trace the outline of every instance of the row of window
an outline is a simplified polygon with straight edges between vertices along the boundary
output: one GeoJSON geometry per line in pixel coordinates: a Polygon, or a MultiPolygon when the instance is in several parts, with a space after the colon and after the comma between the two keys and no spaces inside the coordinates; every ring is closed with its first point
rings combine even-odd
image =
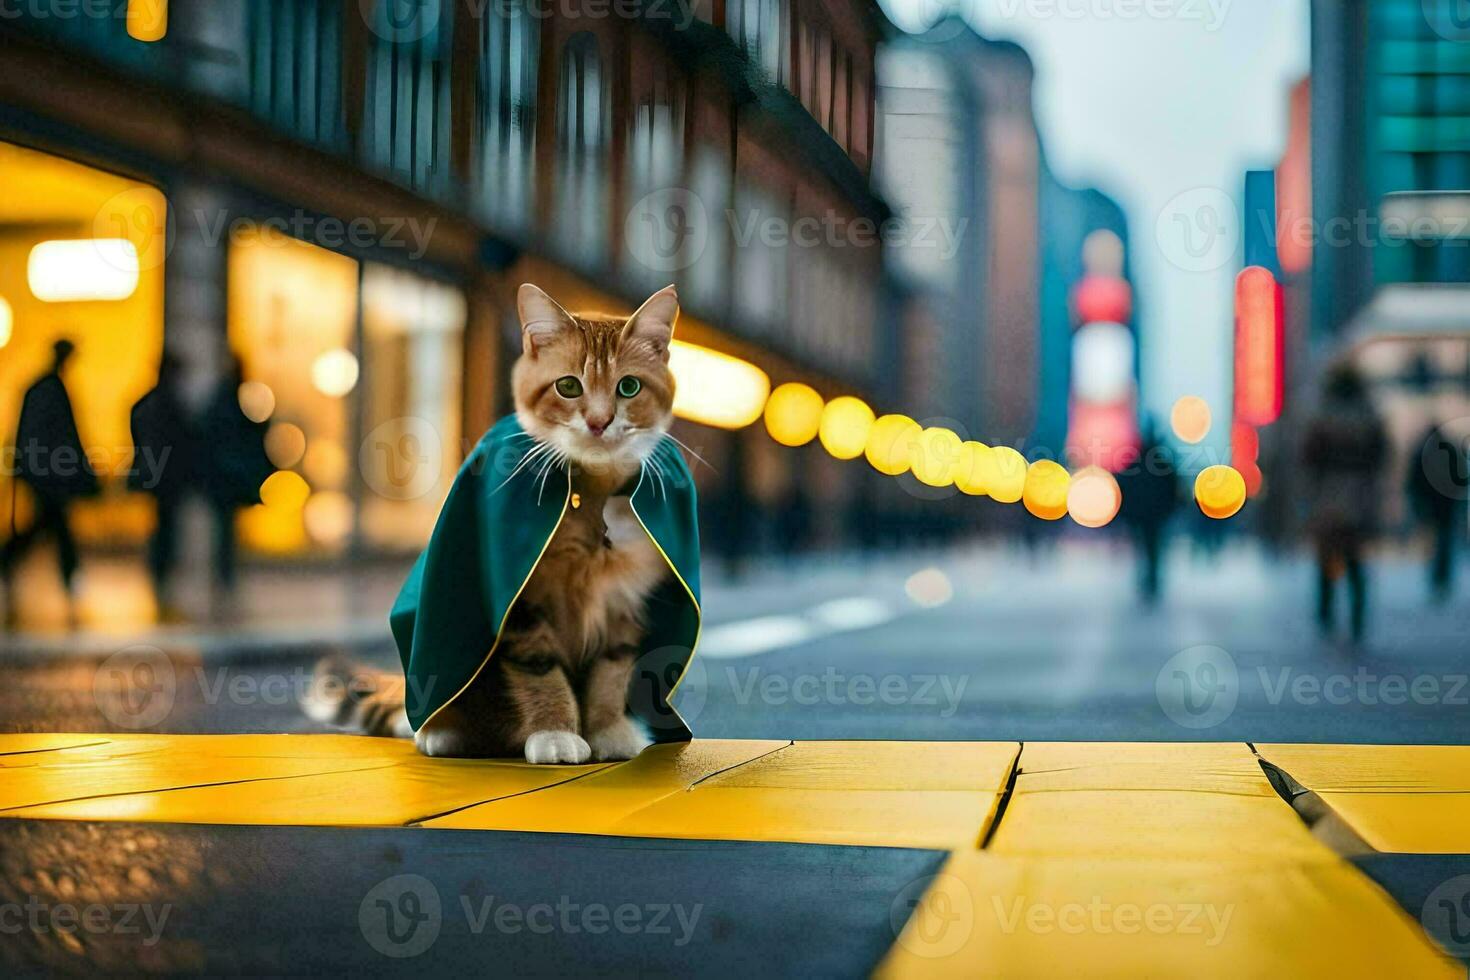
{"type": "MultiPolygon", "coordinates": [[[[658,54],[617,63],[599,36],[588,30],[560,40],[552,64],[543,65],[543,32],[556,27],[522,0],[501,0],[471,20],[453,0],[384,0],[344,5],[365,19],[345,14],[341,0],[215,0],[176,7],[166,43],[186,58],[158,57],[152,71],[179,71],[176,81],[241,106],[272,125],[331,152],[349,153],[355,141],[363,165],[407,187],[452,206],[464,206],[495,231],[545,247],[572,265],[594,273],[615,273],[651,289],[677,279],[692,305],[718,316],[728,309],[750,332],[768,334],[772,344],[839,364],[863,360],[872,343],[860,334],[873,315],[845,304],[871,307],[872,277],[861,272],[862,257],[772,245],[737,235],[736,219],[789,223],[790,188],[764,188],[749,180],[734,181],[727,152],[689,139],[689,95],[682,72],[658,54]],[[553,153],[538,156],[538,92],[555,91],[553,153]],[[633,92],[629,119],[612,119],[612,72],[627,72],[633,92]],[[472,59],[477,66],[473,86],[455,88],[450,66],[472,59]],[[614,125],[627,127],[621,167],[612,160],[614,125]],[[456,164],[468,164],[468,181],[457,180],[456,164]],[[452,124],[465,117],[473,124],[467,134],[452,124]],[[612,214],[619,197],[628,215],[612,214]]],[[[821,7],[798,0],[727,0],[725,28],[768,82],[785,86],[840,145],[865,164],[871,127],[868,76],[834,40],[821,7]]],[[[708,22],[713,4],[700,4],[695,11],[708,22]]]]}

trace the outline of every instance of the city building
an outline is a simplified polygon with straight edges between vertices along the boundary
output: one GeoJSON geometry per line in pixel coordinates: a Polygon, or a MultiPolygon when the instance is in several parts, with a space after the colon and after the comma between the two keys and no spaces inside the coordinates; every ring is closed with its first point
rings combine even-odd
{"type": "MultiPolygon", "coordinates": [[[[1398,489],[1431,423],[1470,418],[1470,140],[1464,125],[1470,109],[1470,33],[1456,0],[1314,0],[1312,7],[1312,74],[1310,84],[1310,215],[1295,235],[1307,242],[1283,259],[1288,271],[1311,276],[1310,304],[1288,300],[1288,311],[1305,307],[1310,318],[1309,370],[1287,369],[1306,394],[1329,359],[1353,357],[1372,380],[1376,405],[1387,420],[1396,447],[1389,486],[1398,489]]],[[[1393,521],[1405,515],[1401,493],[1387,493],[1385,515],[1393,521]]],[[[1470,432],[1456,431],[1450,436],[1466,445],[1470,432]]]]}
{"type": "Polygon", "coordinates": [[[893,31],[879,53],[879,135],[875,179],[911,234],[890,250],[895,271],[917,287],[929,313],[918,325],[936,332],[907,335],[905,379],[916,412],[951,418],[979,440],[1018,446],[1030,438],[1037,421],[1041,166],[1042,155],[1032,107],[1033,67],[1024,50],[1012,43],[987,40],[958,18],[948,17],[915,36],[893,31]]]}
{"type": "Polygon", "coordinates": [[[869,185],[874,135],[875,51],[881,25],[869,5],[803,0],[614,5],[378,0],[186,0],[146,4],[109,0],[72,11],[26,6],[6,22],[0,57],[0,239],[6,354],[0,373],[0,429],[13,430],[20,391],[42,368],[52,340],[65,334],[79,345],[74,390],[84,441],[108,453],[108,492],[78,517],[90,543],[134,547],[148,531],[147,504],[121,488],[130,455],[127,407],[152,385],[164,347],[183,361],[190,400],[202,405],[239,357],[288,489],[241,516],[240,535],[256,551],[295,559],[405,553],[422,544],[463,451],[510,402],[504,379],[520,347],[513,290],[535,280],[571,307],[627,312],[652,290],[675,281],[683,299],[679,436],[704,458],[714,547],[740,548],[773,538],[771,508],[798,483],[816,495],[814,537],[844,535],[844,500],[857,482],[823,470],[839,464],[816,452],[779,453],[753,423],[767,384],[803,379],[825,395],[874,393],[885,383],[893,322],[880,241],[853,234],[889,214],[869,185]],[[53,278],[96,277],[100,293],[38,297],[25,260],[45,241],[115,241],[121,268],[104,248],[50,255],[53,278]],[[125,298],[107,295],[107,280],[127,279],[125,298]],[[745,392],[716,406],[722,381],[745,392]]]}

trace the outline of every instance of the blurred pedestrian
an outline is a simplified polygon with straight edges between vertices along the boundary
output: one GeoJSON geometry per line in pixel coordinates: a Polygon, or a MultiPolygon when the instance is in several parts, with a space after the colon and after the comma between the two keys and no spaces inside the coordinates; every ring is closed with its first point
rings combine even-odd
{"type": "Polygon", "coordinates": [[[1131,529],[1141,564],[1139,578],[1140,597],[1146,605],[1156,604],[1163,588],[1163,564],[1167,525],[1179,502],[1179,482],[1173,454],[1156,436],[1152,425],[1144,424],[1138,462],[1119,476],[1122,495],[1121,518],[1131,529]]]}
{"type": "Polygon", "coordinates": [[[1432,533],[1433,553],[1430,565],[1430,590],[1435,601],[1443,603],[1453,592],[1455,552],[1459,541],[1465,534],[1466,498],[1470,485],[1466,454],[1442,424],[1431,425],[1417,445],[1419,451],[1411,454],[1408,470],[1407,495],[1415,516],[1432,533]]]}
{"type": "Polygon", "coordinates": [[[15,481],[28,487],[34,499],[35,518],[25,531],[17,529],[16,494],[13,487],[11,509],[11,537],[0,554],[0,568],[6,584],[8,625],[17,624],[19,616],[12,580],[15,566],[43,535],[51,535],[56,542],[61,577],[70,603],[79,559],[70,524],[70,504],[77,498],[95,496],[99,491],[99,483],[82,446],[71,402],[62,374],[76,347],[65,338],[55,341],[53,366],[32,384],[24,395],[15,438],[15,481]]]}
{"type": "Polygon", "coordinates": [[[181,366],[175,356],[165,350],[159,364],[157,384],[133,406],[130,419],[135,458],[127,481],[130,490],[153,495],[156,503],[156,526],[148,547],[148,565],[162,619],[169,621],[177,618],[167,586],[176,560],[183,507],[197,476],[199,449],[181,392],[181,366]]]}
{"type": "Polygon", "coordinates": [[[232,356],[228,370],[209,398],[199,426],[203,472],[200,483],[212,511],[214,527],[214,581],[227,597],[232,595],[236,579],[235,536],[235,515],[240,508],[260,503],[260,487],[274,470],[265,451],[266,423],[251,420],[241,408],[239,390],[244,381],[243,368],[238,358],[232,356]]]}
{"type": "Polygon", "coordinates": [[[1308,529],[1314,542],[1318,565],[1318,622],[1325,635],[1333,629],[1337,579],[1346,577],[1349,593],[1351,634],[1355,642],[1364,638],[1369,589],[1363,562],[1364,549],[1376,529],[1380,498],[1380,483],[1388,446],[1383,424],[1371,404],[1364,379],[1352,365],[1338,365],[1325,378],[1322,404],[1306,431],[1301,455],[1309,505],[1308,529]]]}

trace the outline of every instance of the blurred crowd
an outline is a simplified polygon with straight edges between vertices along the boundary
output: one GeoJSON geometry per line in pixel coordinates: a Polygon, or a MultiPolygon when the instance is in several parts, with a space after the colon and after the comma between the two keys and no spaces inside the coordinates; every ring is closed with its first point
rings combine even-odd
{"type": "MultiPolygon", "coordinates": [[[[226,597],[234,587],[236,572],[235,511],[259,502],[260,487],[274,469],[265,450],[266,423],[252,421],[241,408],[238,393],[244,375],[237,359],[199,412],[191,414],[182,395],[179,363],[166,351],[158,366],[158,382],[131,410],[130,427],[135,459],[148,459],[153,465],[131,467],[127,489],[152,496],[156,504],[156,520],[146,557],[162,619],[178,618],[168,599],[170,578],[178,557],[182,508],[195,495],[206,501],[213,520],[214,583],[226,597]]],[[[29,491],[33,514],[27,527],[19,527],[18,494],[11,493],[10,535],[0,554],[5,586],[7,628],[15,628],[20,618],[14,583],[16,568],[27,553],[48,537],[54,542],[62,583],[71,601],[79,562],[70,513],[73,502],[98,495],[102,489],[81,441],[63,373],[76,348],[69,339],[55,342],[52,366],[26,389],[14,439],[14,479],[29,491]]]]}

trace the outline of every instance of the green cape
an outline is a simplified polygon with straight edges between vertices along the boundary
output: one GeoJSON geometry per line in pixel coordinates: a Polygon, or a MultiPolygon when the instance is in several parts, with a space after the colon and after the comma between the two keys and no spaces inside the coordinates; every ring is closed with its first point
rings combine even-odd
{"type": "MultiPolygon", "coordinates": [[[[479,442],[456,475],[426,550],[418,558],[393,607],[389,620],[407,680],[406,709],[415,731],[464,690],[495,651],[508,614],[571,503],[571,476],[557,467],[543,475],[538,461],[519,467],[535,444],[513,415],[500,420],[479,442]]],[[[694,481],[673,439],[663,439],[630,496],[633,511],[674,571],[649,600],[648,631],[629,692],[629,708],[646,723],[655,741],[682,741],[691,738],[690,730],[668,701],[693,653],[700,629],[698,532],[694,481]]]]}

